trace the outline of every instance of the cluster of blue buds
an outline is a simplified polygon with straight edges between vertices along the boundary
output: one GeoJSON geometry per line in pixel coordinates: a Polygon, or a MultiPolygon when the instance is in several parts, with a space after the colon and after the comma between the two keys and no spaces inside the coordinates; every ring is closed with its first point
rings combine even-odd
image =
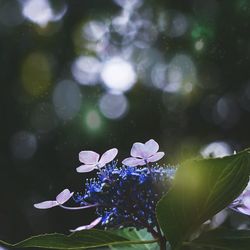
{"type": "Polygon", "coordinates": [[[176,171],[174,167],[162,167],[150,164],[159,160],[164,156],[164,152],[158,152],[159,148],[159,144],[152,139],[144,143],[134,143],[131,150],[131,156],[122,161],[123,166],[118,166],[117,161],[114,160],[119,151],[115,147],[107,151],[101,156],[97,153],[93,151],[81,151],[79,154],[79,160],[83,164],[76,169],[78,173],[83,173],[97,170],[97,177],[88,181],[85,185],[85,191],[81,193],[74,193],[66,189],[57,195],[56,199],[35,204],[35,208],[46,209],[58,206],[65,209],[76,210],[91,208],[95,208],[97,218],[88,225],[84,225],[69,231],[73,232],[83,230],[90,229],[98,225],[104,228],[115,228],[133,227],[137,229],[141,229],[145,228],[154,235],[160,232],[155,212],[156,204],[165,193],[169,190],[176,171]],[[69,207],[64,205],[71,197],[79,205],[76,207],[69,207]]]}
{"type": "Polygon", "coordinates": [[[169,190],[176,169],[169,167],[165,168],[157,166],[149,167],[140,167],[140,168],[128,166],[117,167],[116,161],[112,163],[109,164],[102,170],[98,174],[98,179],[89,181],[86,185],[86,192],[82,195],[76,195],[75,200],[82,205],[89,204],[98,204],[96,211],[97,215],[102,218],[100,224],[106,228],[113,228],[134,227],[138,229],[147,228],[149,229],[157,227],[157,221],[155,213],[156,204],[163,195],[169,190]]]}

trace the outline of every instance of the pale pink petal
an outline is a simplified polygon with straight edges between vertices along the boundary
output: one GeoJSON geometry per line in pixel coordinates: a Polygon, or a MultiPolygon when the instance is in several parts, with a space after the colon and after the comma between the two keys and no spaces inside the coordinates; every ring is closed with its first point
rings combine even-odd
{"type": "Polygon", "coordinates": [[[154,155],[159,149],[159,145],[158,144],[155,140],[151,139],[145,143],[145,153],[144,153],[147,158],[154,155]]]}
{"type": "Polygon", "coordinates": [[[164,152],[158,152],[156,153],[152,156],[147,159],[148,162],[155,162],[161,159],[165,154],[164,152]]]}
{"type": "Polygon", "coordinates": [[[132,148],[130,153],[132,157],[145,158],[146,158],[145,155],[145,145],[142,143],[137,142],[133,144],[132,148]]]}
{"type": "Polygon", "coordinates": [[[97,218],[89,224],[93,227],[92,228],[94,227],[101,222],[102,218],[103,217],[99,217],[97,218]]]}
{"type": "Polygon", "coordinates": [[[113,148],[109,150],[104,153],[101,157],[99,163],[98,162],[99,167],[102,167],[113,160],[114,160],[114,159],[117,155],[118,154],[118,150],[115,148],[113,148]]]}
{"type": "Polygon", "coordinates": [[[79,161],[85,164],[96,164],[98,162],[100,155],[97,153],[93,151],[81,151],[79,154],[79,161]]]}
{"type": "Polygon", "coordinates": [[[99,224],[102,219],[102,217],[99,217],[93,221],[88,225],[81,226],[73,230],[70,230],[71,232],[75,232],[83,230],[86,230],[94,228],[97,224],[99,224]]]}
{"type": "Polygon", "coordinates": [[[234,210],[241,212],[239,213],[242,213],[246,215],[250,215],[250,209],[246,207],[242,206],[243,207],[238,207],[234,210]]]}
{"type": "Polygon", "coordinates": [[[71,192],[67,189],[64,189],[61,193],[57,195],[56,200],[58,203],[62,205],[63,204],[69,200],[73,195],[73,192],[71,192]]]}
{"type": "Polygon", "coordinates": [[[94,170],[95,168],[96,170],[96,165],[90,164],[92,165],[82,165],[77,168],[76,169],[77,172],[80,173],[90,172],[94,170]]]}
{"type": "Polygon", "coordinates": [[[45,201],[40,203],[34,204],[34,206],[35,208],[40,209],[48,209],[59,205],[57,201],[45,201]]]}
{"type": "Polygon", "coordinates": [[[133,167],[134,166],[142,166],[146,164],[144,160],[143,159],[139,159],[132,157],[130,157],[125,159],[122,161],[122,165],[123,163],[124,165],[133,167]]]}

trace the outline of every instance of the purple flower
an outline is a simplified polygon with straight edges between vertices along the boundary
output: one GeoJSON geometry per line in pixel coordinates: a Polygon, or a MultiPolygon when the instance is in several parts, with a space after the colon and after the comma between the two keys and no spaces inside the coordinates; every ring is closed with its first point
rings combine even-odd
{"type": "Polygon", "coordinates": [[[250,215],[250,181],[247,186],[240,196],[236,199],[233,202],[229,207],[230,208],[236,211],[246,215],[250,215]]]}
{"type": "Polygon", "coordinates": [[[40,203],[34,204],[34,207],[40,209],[46,209],[51,208],[57,206],[63,205],[66,202],[73,196],[73,192],[71,192],[67,189],[64,189],[62,192],[57,195],[56,200],[45,201],[40,203]]]}
{"type": "Polygon", "coordinates": [[[118,150],[115,148],[111,148],[113,149],[108,150],[100,157],[101,156],[97,153],[93,151],[81,151],[79,154],[79,161],[83,163],[84,164],[80,166],[75,170],[80,173],[86,172],[90,172],[95,169],[99,169],[103,167],[108,163],[112,161],[116,156],[118,154],[118,150]]]}
{"type": "Polygon", "coordinates": [[[152,139],[151,139],[145,143],[146,144],[137,142],[133,144],[131,151],[131,157],[124,159],[122,163],[127,166],[142,166],[151,162],[155,162],[161,159],[165,154],[164,152],[158,152],[159,148],[159,146],[157,142],[152,139]]]}

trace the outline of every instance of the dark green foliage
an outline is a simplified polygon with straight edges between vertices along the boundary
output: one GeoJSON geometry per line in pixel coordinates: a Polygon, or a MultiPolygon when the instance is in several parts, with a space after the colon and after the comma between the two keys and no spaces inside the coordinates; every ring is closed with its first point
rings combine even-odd
{"type": "MultiPolygon", "coordinates": [[[[18,243],[12,245],[4,242],[0,241],[3,245],[10,246],[17,248],[30,247],[46,248],[53,249],[86,249],[105,246],[121,244],[127,243],[126,244],[132,243],[135,244],[141,243],[139,244],[146,244],[147,242],[140,241],[136,240],[137,241],[132,241],[122,236],[117,235],[119,234],[112,233],[108,231],[96,230],[87,230],[75,233],[68,236],[67,235],[54,233],[55,234],[46,234],[42,235],[34,236],[18,243]]],[[[148,241],[151,242],[153,241],[148,241]]]]}
{"type": "MultiPolygon", "coordinates": [[[[250,243],[250,231],[228,231],[219,229],[205,233],[192,241],[189,241],[191,235],[193,235],[202,224],[231,203],[243,190],[247,184],[249,179],[250,153],[249,149],[237,154],[222,158],[195,160],[190,160],[182,164],[178,169],[174,181],[173,186],[170,190],[159,202],[156,210],[158,219],[160,226],[171,246],[171,250],[175,250],[179,249],[184,250],[214,250],[218,249],[231,250],[248,250],[250,243]]],[[[83,249],[107,246],[111,246],[114,250],[120,247],[123,249],[135,249],[134,244],[143,244],[137,249],[155,249],[157,240],[151,237],[145,232],[125,229],[122,231],[112,231],[88,230],[75,233],[68,236],[61,234],[48,234],[35,236],[13,245],[0,241],[5,246],[18,248],[29,247],[34,247],[56,249],[83,249]],[[144,244],[154,243],[149,245],[144,244]]]]}
{"type": "Polygon", "coordinates": [[[174,249],[179,249],[183,241],[187,240],[190,235],[203,223],[232,202],[242,191],[247,184],[249,179],[249,162],[250,158],[249,151],[247,150],[238,154],[223,158],[200,160],[191,160],[184,163],[177,171],[173,187],[159,202],[157,208],[157,214],[159,223],[164,233],[174,249]]]}
{"type": "Polygon", "coordinates": [[[214,230],[209,232],[202,235],[197,239],[186,245],[190,245],[192,248],[197,246],[198,247],[206,247],[207,249],[211,249],[218,250],[216,249],[233,250],[246,250],[250,249],[250,230],[223,230],[219,229],[221,230],[214,230]]]}

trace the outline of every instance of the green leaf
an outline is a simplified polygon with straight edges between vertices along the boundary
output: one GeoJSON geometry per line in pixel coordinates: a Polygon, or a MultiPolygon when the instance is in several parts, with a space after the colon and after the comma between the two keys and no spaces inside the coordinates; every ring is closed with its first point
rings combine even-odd
{"type": "MultiPolygon", "coordinates": [[[[146,231],[148,230],[144,229],[140,230],[136,230],[135,228],[128,228],[116,231],[115,230],[116,234],[117,234],[132,241],[147,241],[154,240],[151,234],[146,231]]],[[[112,246],[111,249],[114,250],[131,250],[129,249],[138,250],[158,250],[159,248],[159,246],[157,242],[153,244],[128,245],[124,246],[112,246]]]]}
{"type": "Polygon", "coordinates": [[[179,249],[183,241],[187,239],[199,226],[218,212],[227,206],[241,193],[248,182],[249,176],[250,154],[248,149],[237,154],[222,158],[195,160],[190,160],[186,162],[178,168],[174,182],[173,187],[159,202],[156,209],[158,221],[165,235],[169,241],[173,249],[179,249]]]}
{"type": "Polygon", "coordinates": [[[215,250],[219,249],[226,250],[249,250],[250,248],[250,230],[235,230],[217,229],[219,230],[214,230],[203,234],[197,239],[191,242],[186,244],[193,247],[203,247],[210,248],[215,250]]]}
{"type": "Polygon", "coordinates": [[[108,231],[98,230],[86,230],[79,232],[73,233],[69,235],[59,234],[57,233],[40,235],[32,237],[15,244],[11,244],[1,241],[0,240],[0,245],[18,248],[35,247],[39,248],[54,249],[86,249],[98,247],[109,246],[113,245],[134,244],[143,244],[154,243],[155,240],[142,241],[136,240],[130,240],[124,237],[114,233],[108,231]]]}

